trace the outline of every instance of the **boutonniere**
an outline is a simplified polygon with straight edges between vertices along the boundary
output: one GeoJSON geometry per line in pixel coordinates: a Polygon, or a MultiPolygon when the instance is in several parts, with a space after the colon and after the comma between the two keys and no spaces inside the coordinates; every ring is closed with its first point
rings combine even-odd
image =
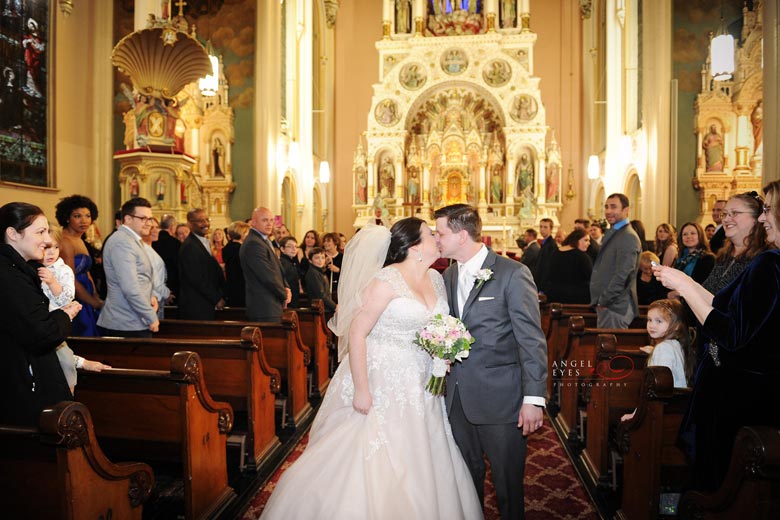
{"type": "Polygon", "coordinates": [[[484,283],[493,279],[493,272],[490,268],[486,268],[478,271],[476,274],[475,280],[476,288],[479,289],[484,283]]]}

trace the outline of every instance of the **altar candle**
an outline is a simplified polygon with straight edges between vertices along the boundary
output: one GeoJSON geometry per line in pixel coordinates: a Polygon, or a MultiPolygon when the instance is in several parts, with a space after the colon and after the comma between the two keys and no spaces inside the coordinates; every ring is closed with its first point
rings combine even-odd
{"type": "Polygon", "coordinates": [[[392,19],[391,12],[391,0],[383,0],[383,21],[389,21],[392,19]]]}
{"type": "Polygon", "coordinates": [[[530,13],[530,0],[521,0],[521,11],[520,9],[521,14],[528,13],[530,13]]]}

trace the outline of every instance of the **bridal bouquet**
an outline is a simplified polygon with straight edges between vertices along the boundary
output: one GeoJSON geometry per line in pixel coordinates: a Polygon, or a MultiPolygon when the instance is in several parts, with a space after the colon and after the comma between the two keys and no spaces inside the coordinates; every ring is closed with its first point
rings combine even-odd
{"type": "Polygon", "coordinates": [[[466,329],[462,321],[452,316],[437,314],[416,334],[415,343],[433,356],[433,364],[432,375],[426,386],[426,390],[435,395],[443,395],[445,391],[445,378],[447,371],[447,362],[461,361],[469,356],[470,346],[475,340],[466,329]]]}

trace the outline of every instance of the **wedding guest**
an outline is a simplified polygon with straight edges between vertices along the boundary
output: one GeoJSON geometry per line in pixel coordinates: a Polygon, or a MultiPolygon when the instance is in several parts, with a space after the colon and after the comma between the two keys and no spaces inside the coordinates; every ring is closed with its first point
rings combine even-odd
{"type": "Polygon", "coordinates": [[[0,207],[0,227],[4,239],[0,247],[0,286],[8,297],[0,298],[0,342],[3,346],[3,358],[0,368],[0,424],[37,425],[41,411],[59,402],[73,399],[55,350],[71,332],[71,321],[81,309],[81,304],[74,301],[57,310],[49,311],[47,298],[43,294],[38,273],[28,262],[42,262],[45,248],[50,239],[48,221],[40,208],[27,203],[12,202],[0,207]]]}
{"type": "Polygon", "coordinates": [[[724,244],[726,236],[722,221],[722,214],[725,208],[727,201],[723,199],[719,199],[713,204],[712,211],[712,218],[717,227],[710,243],[711,251],[715,254],[717,254],[724,244]]]}
{"type": "Polygon", "coordinates": [[[648,305],[657,300],[666,298],[668,292],[653,275],[652,263],[660,264],[660,260],[656,254],[650,251],[645,251],[640,254],[639,269],[636,282],[638,302],[639,305],[648,305]]]}
{"type": "Polygon", "coordinates": [[[711,242],[716,230],[716,226],[711,223],[704,227],[704,229],[707,240],[711,242]]]}
{"type": "Polygon", "coordinates": [[[678,256],[678,248],[674,228],[669,223],[662,223],[657,227],[655,236],[654,247],[654,252],[661,260],[659,263],[666,266],[673,266],[678,256]]]}
{"type": "Polygon", "coordinates": [[[640,220],[630,220],[630,224],[640,239],[640,243],[643,251],[649,251],[650,249],[646,239],[646,233],[645,228],[643,224],[640,220]]]}
{"type": "Polygon", "coordinates": [[[223,249],[227,243],[226,237],[224,232],[222,228],[216,228],[213,232],[210,241],[210,247],[212,255],[223,268],[224,269],[223,249]]]}
{"type": "Polygon", "coordinates": [[[587,253],[590,242],[590,236],[582,229],[576,229],[566,237],[559,249],[552,254],[550,269],[550,275],[547,285],[547,296],[549,302],[577,304],[588,304],[590,300],[590,281],[592,269],[592,263],[587,253]]]}
{"type": "Polygon", "coordinates": [[[329,280],[329,285],[334,301],[337,301],[337,292],[343,256],[339,250],[341,240],[338,233],[332,232],[325,234],[322,238],[323,248],[326,255],[326,262],[325,267],[329,280]]]}
{"type": "Polygon", "coordinates": [[[173,215],[164,215],[161,220],[157,239],[152,242],[152,246],[163,260],[165,264],[167,279],[166,284],[173,295],[178,295],[179,289],[178,258],[181,242],[175,237],[176,219],[173,215]]]}
{"type": "Polygon", "coordinates": [[[63,229],[60,255],[66,265],[72,269],[75,275],[75,282],[76,300],[82,304],[82,310],[74,321],[72,332],[73,336],[98,336],[97,321],[99,311],[104,305],[104,301],[96,294],[94,281],[90,273],[93,261],[82,238],[93,222],[98,216],[98,208],[89,198],[79,195],[73,195],[61,199],[56,206],[55,216],[57,221],[63,229]]]}
{"type": "Polygon", "coordinates": [[[679,242],[682,246],[682,250],[674,265],[675,268],[683,271],[694,279],[697,283],[701,283],[708,277],[714,266],[715,262],[715,257],[709,250],[703,230],[699,224],[694,222],[687,222],[681,228],[679,234],[679,242]]]}
{"type": "Polygon", "coordinates": [[[229,241],[222,250],[222,254],[225,265],[226,286],[225,293],[225,297],[226,305],[232,307],[245,307],[245,284],[239,256],[241,245],[249,232],[250,226],[247,222],[235,221],[228,226],[227,233],[229,241]]]}
{"type": "Polygon", "coordinates": [[[328,277],[326,273],[326,253],[320,248],[315,247],[309,250],[309,257],[310,267],[307,271],[305,277],[305,291],[310,301],[316,299],[323,299],[326,312],[334,312],[337,306],[331,295],[328,277]]]}
{"type": "Polygon", "coordinates": [[[302,275],[304,275],[309,266],[309,262],[307,254],[309,249],[315,247],[322,247],[319,234],[317,231],[312,229],[312,230],[307,231],[298,249],[298,256],[302,275]]]}
{"type": "Polygon", "coordinates": [[[300,308],[301,280],[300,268],[297,256],[297,244],[295,238],[289,235],[279,239],[280,253],[280,258],[283,275],[292,294],[288,307],[300,308]]]}
{"type": "Polygon", "coordinates": [[[190,227],[186,224],[182,223],[177,225],[175,232],[176,237],[179,241],[179,242],[183,243],[190,233],[190,227]]]}
{"type": "Polygon", "coordinates": [[[777,348],[777,324],[780,318],[780,181],[773,181],[764,187],[766,200],[758,220],[766,230],[767,240],[773,249],[758,254],[743,272],[715,296],[682,271],[665,267],[655,268],[655,274],[666,287],[678,292],[692,310],[708,342],[708,354],[719,371],[721,384],[702,386],[702,380],[696,380],[689,404],[688,414],[692,419],[693,435],[681,435],[693,458],[697,489],[709,491],[717,489],[722,484],[729,466],[736,433],[741,427],[759,424],[777,428],[780,424],[780,407],[766,404],[780,402],[780,387],[777,383],[779,377],[780,353],[777,348]]]}
{"type": "Polygon", "coordinates": [[[172,294],[167,284],[167,272],[165,262],[153,247],[153,243],[159,239],[160,229],[160,225],[155,217],[151,221],[150,233],[141,237],[152,265],[153,279],[153,296],[157,299],[158,303],[157,315],[160,320],[164,319],[164,308],[166,304],[170,304],[173,300],[172,294]]]}

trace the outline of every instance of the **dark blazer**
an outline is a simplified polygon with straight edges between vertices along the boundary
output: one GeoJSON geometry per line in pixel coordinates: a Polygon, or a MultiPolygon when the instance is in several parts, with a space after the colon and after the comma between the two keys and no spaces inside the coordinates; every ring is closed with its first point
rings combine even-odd
{"type": "Polygon", "coordinates": [[[528,267],[532,274],[536,268],[538,260],[540,249],[538,242],[534,241],[528,244],[524,250],[521,258],[521,262],[528,267]]]}
{"type": "MultiPolygon", "coordinates": [[[[698,283],[701,284],[705,281],[714,267],[715,263],[715,255],[709,252],[705,253],[697,259],[690,277],[698,283]]],[[[676,262],[674,267],[679,269],[676,262]]]]}
{"type": "Polygon", "coordinates": [[[329,281],[326,274],[322,272],[322,270],[311,264],[306,272],[304,280],[305,284],[305,291],[310,301],[317,299],[323,300],[326,312],[331,312],[336,310],[336,302],[332,299],[329,287],[329,281]]]}
{"type": "Polygon", "coordinates": [[[550,274],[550,269],[552,257],[558,249],[557,243],[555,242],[554,238],[551,234],[547,239],[544,240],[541,246],[537,262],[535,271],[533,272],[537,290],[541,292],[546,292],[547,281],[550,274]]]}
{"type": "Polygon", "coordinates": [[[180,293],[178,297],[179,318],[191,320],[214,320],[216,316],[215,307],[224,294],[225,279],[222,269],[217,261],[192,232],[181,245],[179,256],[180,293]]]}
{"type": "Polygon", "coordinates": [[[71,333],[71,321],[63,310],[48,311],[49,302],[41,290],[41,283],[36,271],[9,245],[3,243],[0,247],[0,285],[3,289],[4,298],[0,298],[0,344],[2,348],[2,360],[0,370],[0,424],[37,425],[41,410],[64,400],[72,400],[72,396],[54,349],[71,333]]]}
{"type": "Polygon", "coordinates": [[[231,241],[222,249],[222,256],[225,266],[226,286],[225,295],[226,305],[233,307],[245,307],[245,284],[239,255],[241,243],[236,241],[231,241]]]}
{"type": "Polygon", "coordinates": [[[592,263],[594,264],[602,245],[592,240],[589,245],[587,250],[587,254],[590,258],[592,263]]]}
{"type": "Polygon", "coordinates": [[[291,291],[291,300],[288,307],[296,308],[300,307],[300,272],[297,257],[293,260],[283,253],[280,254],[280,259],[282,270],[285,280],[291,291]]]}
{"type": "Polygon", "coordinates": [[[725,240],[725,231],[722,224],[716,231],[709,243],[711,252],[717,255],[718,251],[724,246],[725,240]]]}
{"type": "Polygon", "coordinates": [[[152,247],[160,256],[163,260],[165,264],[167,275],[167,285],[174,295],[179,296],[179,276],[178,259],[181,242],[164,230],[160,230],[158,240],[152,243],[152,247]]]}
{"type": "Polygon", "coordinates": [[[287,285],[282,275],[281,264],[274,247],[266,241],[258,231],[252,228],[246,238],[240,249],[240,260],[245,281],[247,318],[252,321],[281,321],[283,305],[287,297],[286,289],[287,285]]]}

